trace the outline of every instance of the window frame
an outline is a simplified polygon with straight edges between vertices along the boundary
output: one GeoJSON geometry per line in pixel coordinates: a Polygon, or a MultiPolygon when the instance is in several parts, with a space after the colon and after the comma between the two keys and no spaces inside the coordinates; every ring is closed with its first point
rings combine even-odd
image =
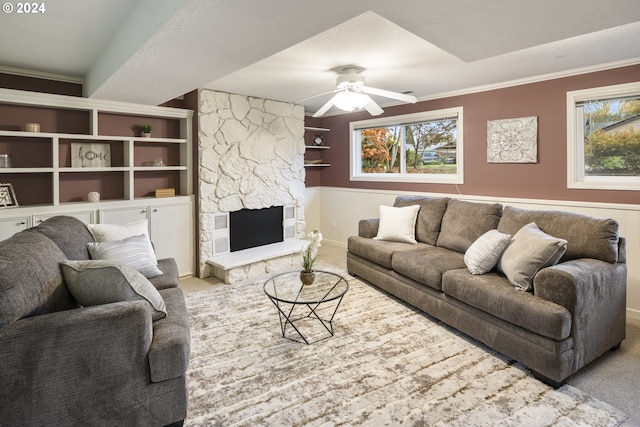
{"type": "Polygon", "coordinates": [[[449,108],[378,118],[350,122],[349,127],[350,159],[350,181],[391,182],[464,184],[463,125],[463,106],[449,108]],[[362,174],[362,155],[360,139],[355,137],[355,132],[361,129],[368,128],[393,126],[412,122],[431,121],[453,117],[457,117],[456,134],[456,174],[420,174],[398,173],[376,173],[362,174]]]}
{"type": "Polygon", "coordinates": [[[622,98],[635,95],[640,95],[640,82],[629,83],[607,86],[571,91],[567,91],[567,187],[571,189],[629,190],[634,191],[640,190],[640,176],[633,177],[629,176],[589,176],[585,175],[584,152],[584,133],[582,119],[578,117],[576,104],[592,100],[615,98],[622,98]]]}

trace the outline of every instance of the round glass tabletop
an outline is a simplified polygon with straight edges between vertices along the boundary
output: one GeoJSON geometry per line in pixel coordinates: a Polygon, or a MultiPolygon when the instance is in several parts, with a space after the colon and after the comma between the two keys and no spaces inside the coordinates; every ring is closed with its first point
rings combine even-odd
{"type": "Polygon", "coordinates": [[[326,302],[342,297],[349,290],[349,283],[341,276],[334,273],[323,271],[315,271],[315,278],[312,284],[308,285],[303,285],[300,276],[300,271],[294,271],[285,273],[279,274],[267,280],[264,285],[264,292],[271,298],[278,301],[294,304],[310,304],[326,302]]]}

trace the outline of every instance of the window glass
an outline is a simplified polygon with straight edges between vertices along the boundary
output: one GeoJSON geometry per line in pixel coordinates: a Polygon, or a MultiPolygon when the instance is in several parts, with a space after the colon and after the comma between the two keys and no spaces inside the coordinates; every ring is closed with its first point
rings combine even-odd
{"type": "Polygon", "coordinates": [[[405,181],[424,182],[443,182],[462,183],[462,167],[461,163],[462,141],[460,129],[462,117],[462,108],[452,109],[375,119],[351,123],[352,171],[351,180],[405,181]]]}
{"type": "Polygon", "coordinates": [[[617,190],[640,190],[640,82],[567,92],[567,184],[569,188],[612,189],[617,190]]]}

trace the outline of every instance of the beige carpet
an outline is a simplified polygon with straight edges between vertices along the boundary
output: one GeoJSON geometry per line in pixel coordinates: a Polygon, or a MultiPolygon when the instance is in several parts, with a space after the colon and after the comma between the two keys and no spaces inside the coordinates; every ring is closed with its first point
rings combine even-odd
{"type": "MultiPolygon", "coordinates": [[[[189,412],[185,426],[537,426],[617,426],[625,419],[624,414],[568,385],[554,390],[537,381],[520,365],[414,310],[370,286],[350,277],[350,288],[336,315],[334,336],[307,346],[282,338],[276,308],[263,293],[262,283],[223,286],[187,295],[192,332],[192,354],[189,371],[189,412]]],[[[303,325],[311,336],[321,339],[323,330],[314,323],[303,325]]]]}

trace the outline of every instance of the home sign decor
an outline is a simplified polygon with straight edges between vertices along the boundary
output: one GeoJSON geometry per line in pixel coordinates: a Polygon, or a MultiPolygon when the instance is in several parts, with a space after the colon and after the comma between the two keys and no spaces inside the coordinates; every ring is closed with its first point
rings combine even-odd
{"type": "Polygon", "coordinates": [[[498,120],[491,120],[487,121],[487,163],[537,163],[537,116],[528,117],[498,120]]]}
{"type": "Polygon", "coordinates": [[[103,167],[111,167],[110,144],[89,143],[71,143],[71,167],[78,168],[103,167]]]}

